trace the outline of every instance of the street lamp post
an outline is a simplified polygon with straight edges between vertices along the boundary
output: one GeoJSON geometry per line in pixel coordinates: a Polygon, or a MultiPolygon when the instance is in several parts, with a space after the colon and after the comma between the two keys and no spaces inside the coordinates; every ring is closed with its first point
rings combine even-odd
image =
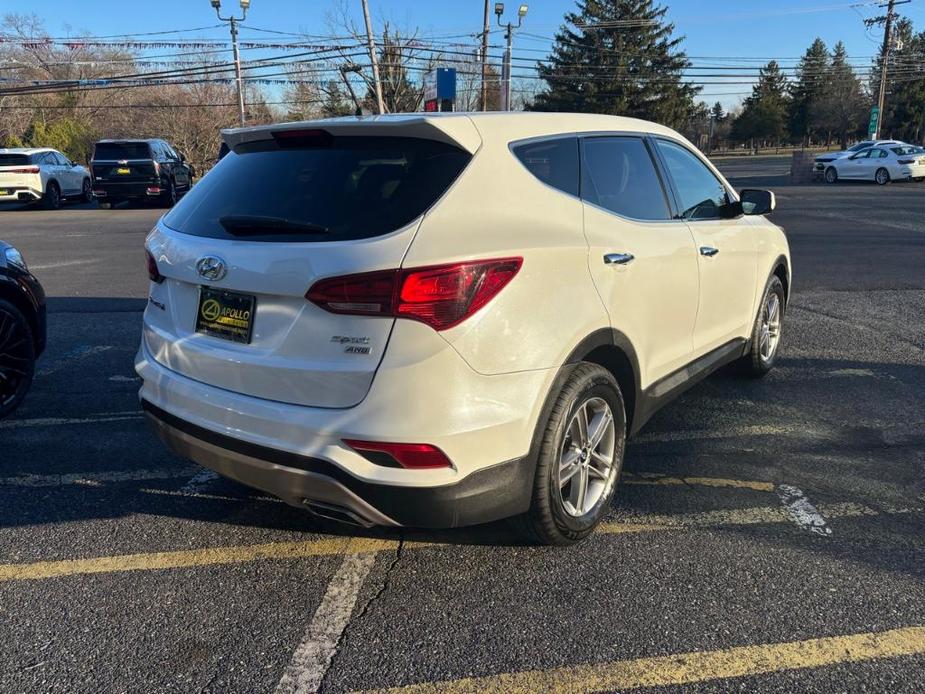
{"type": "Polygon", "coordinates": [[[520,28],[528,11],[528,4],[520,4],[518,11],[518,22],[516,26],[510,22],[504,24],[501,20],[504,10],[504,2],[495,2],[495,12],[499,26],[505,29],[506,47],[502,71],[501,111],[510,111],[512,103],[512,58],[513,36],[514,30],[520,28]]]}
{"type": "Polygon", "coordinates": [[[245,21],[247,12],[250,6],[250,0],[240,0],[240,6],[242,10],[242,16],[238,18],[232,15],[228,17],[221,17],[221,0],[211,0],[211,5],[215,10],[219,20],[225,22],[229,22],[231,34],[237,87],[237,96],[239,116],[239,122],[242,127],[246,124],[245,117],[244,92],[239,51],[238,46],[238,34],[237,23],[245,21]]]}

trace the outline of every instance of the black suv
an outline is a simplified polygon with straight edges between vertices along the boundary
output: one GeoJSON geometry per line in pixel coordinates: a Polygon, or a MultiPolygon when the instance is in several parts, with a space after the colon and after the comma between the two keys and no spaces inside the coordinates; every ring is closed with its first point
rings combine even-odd
{"type": "Polygon", "coordinates": [[[179,197],[190,189],[195,172],[192,166],[165,141],[160,139],[127,140],[104,140],[96,143],[91,161],[94,194],[103,203],[114,205],[126,200],[149,200],[158,202],[166,207],[171,207],[179,197]]]}
{"type": "Polygon", "coordinates": [[[21,254],[14,248],[0,240],[0,420],[11,413],[24,398],[32,382],[36,361],[45,348],[46,340],[46,322],[45,293],[38,281],[28,270],[21,254]]]}

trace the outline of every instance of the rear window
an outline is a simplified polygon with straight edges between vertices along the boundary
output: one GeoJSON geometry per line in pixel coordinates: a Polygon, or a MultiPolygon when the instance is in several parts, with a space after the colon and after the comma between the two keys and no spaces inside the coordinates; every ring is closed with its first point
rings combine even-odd
{"type": "Polygon", "coordinates": [[[0,166],[5,166],[24,165],[30,163],[29,156],[22,154],[0,154],[0,166]]]}
{"type": "Polygon", "coordinates": [[[465,168],[472,156],[458,148],[435,141],[410,138],[350,136],[322,140],[315,146],[304,144],[282,148],[273,140],[241,144],[227,155],[164,217],[164,225],[183,233],[212,238],[286,242],[297,241],[321,242],[369,238],[389,233],[409,224],[433,205],[465,168]]]}
{"type": "Polygon", "coordinates": [[[94,155],[94,160],[110,160],[151,159],[152,157],[148,143],[144,142],[124,142],[120,143],[98,143],[95,148],[94,155]]]}

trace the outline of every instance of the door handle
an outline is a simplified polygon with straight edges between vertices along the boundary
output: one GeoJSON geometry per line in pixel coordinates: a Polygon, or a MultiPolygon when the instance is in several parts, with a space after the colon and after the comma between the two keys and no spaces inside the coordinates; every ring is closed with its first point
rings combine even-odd
{"type": "Polygon", "coordinates": [[[627,253],[611,253],[604,255],[603,259],[605,264],[612,265],[626,265],[630,263],[634,260],[634,255],[627,253]]]}
{"type": "Polygon", "coordinates": [[[704,247],[700,247],[699,251],[702,256],[711,257],[715,256],[719,253],[719,249],[713,247],[705,246],[704,247]]]}

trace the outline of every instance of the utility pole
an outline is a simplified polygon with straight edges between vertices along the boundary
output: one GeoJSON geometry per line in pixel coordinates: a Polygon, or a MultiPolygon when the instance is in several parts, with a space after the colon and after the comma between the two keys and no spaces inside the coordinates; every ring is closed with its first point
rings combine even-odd
{"type": "Polygon", "coordinates": [[[225,17],[221,17],[221,0],[211,0],[211,5],[215,10],[219,20],[225,22],[229,22],[232,41],[234,66],[235,68],[239,117],[239,122],[242,127],[246,125],[244,97],[244,90],[241,69],[241,65],[238,44],[238,34],[237,23],[245,21],[247,12],[250,6],[250,0],[240,0],[240,6],[242,10],[242,16],[239,18],[233,16],[225,17]]]}
{"type": "Polygon", "coordinates": [[[481,51],[481,111],[488,111],[488,86],[487,82],[488,76],[488,52],[490,25],[490,0],[485,0],[484,5],[484,16],[481,51]]]}
{"type": "Polygon", "coordinates": [[[528,4],[520,4],[518,11],[518,22],[516,26],[510,22],[506,24],[502,23],[501,18],[504,12],[504,2],[495,2],[495,13],[497,17],[498,25],[506,30],[506,50],[504,56],[502,75],[501,111],[510,111],[512,106],[512,59],[513,37],[514,30],[520,28],[528,11],[528,4]]]}
{"type": "Polygon", "coordinates": [[[360,116],[362,115],[362,107],[353,87],[347,76],[347,72],[359,72],[361,69],[352,63],[340,66],[340,73],[356,108],[355,115],[360,116]]]}
{"type": "Polygon", "coordinates": [[[385,108],[379,70],[379,66],[374,37],[372,31],[368,0],[362,0],[368,44],[373,73],[376,97],[377,98],[378,114],[385,114],[385,108]]]}
{"type": "Polygon", "coordinates": [[[871,19],[865,21],[868,27],[882,23],[884,24],[884,38],[881,53],[882,63],[877,108],[876,130],[873,134],[873,139],[880,139],[884,114],[889,60],[892,44],[892,28],[895,15],[895,5],[900,4],[907,4],[912,0],[890,0],[886,3],[887,15],[871,19]]]}

